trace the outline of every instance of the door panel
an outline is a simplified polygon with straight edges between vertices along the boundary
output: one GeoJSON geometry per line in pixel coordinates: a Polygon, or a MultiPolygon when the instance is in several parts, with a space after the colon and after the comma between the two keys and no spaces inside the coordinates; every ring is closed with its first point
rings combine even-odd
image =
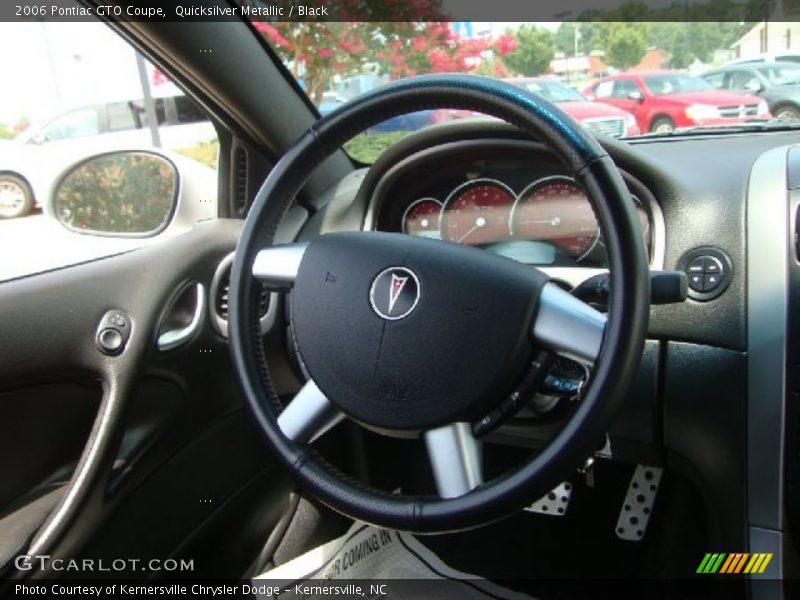
{"type": "MultiPolygon", "coordinates": [[[[0,493],[0,527],[5,528],[3,553],[7,558],[21,552],[67,556],[82,551],[98,529],[116,518],[135,531],[158,531],[164,538],[151,548],[170,553],[254,478],[272,467],[272,457],[244,413],[225,340],[211,325],[212,298],[207,301],[196,331],[180,346],[162,352],[157,345],[159,329],[177,292],[188,283],[200,283],[207,293],[218,264],[235,249],[242,221],[217,220],[197,225],[191,232],[124,254],[0,284],[3,319],[0,325],[0,445],[7,460],[0,462],[0,478],[7,483],[0,493]],[[98,325],[110,309],[128,316],[131,333],[123,352],[113,357],[100,352],[97,341],[98,325]],[[62,484],[59,491],[50,495],[51,482],[62,484]],[[198,503],[204,495],[213,500],[206,506],[198,503]]],[[[268,525],[288,495],[288,484],[279,474],[272,474],[273,485],[258,486],[264,513],[259,516],[262,529],[268,525]]],[[[95,546],[105,553],[132,557],[131,535],[110,535],[95,546]]]]}

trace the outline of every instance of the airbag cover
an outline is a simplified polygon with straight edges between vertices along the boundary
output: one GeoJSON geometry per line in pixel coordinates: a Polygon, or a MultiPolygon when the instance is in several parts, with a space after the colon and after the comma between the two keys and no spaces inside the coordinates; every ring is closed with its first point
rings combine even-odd
{"type": "Polygon", "coordinates": [[[327,234],[311,241],[301,263],[291,301],[291,316],[296,344],[308,372],[328,398],[356,421],[385,430],[424,430],[454,421],[478,419],[506,394],[520,377],[531,351],[529,331],[539,293],[547,278],[540,271],[486,251],[445,242],[388,233],[359,232],[327,234]],[[393,285],[397,293],[391,308],[393,285]]]}

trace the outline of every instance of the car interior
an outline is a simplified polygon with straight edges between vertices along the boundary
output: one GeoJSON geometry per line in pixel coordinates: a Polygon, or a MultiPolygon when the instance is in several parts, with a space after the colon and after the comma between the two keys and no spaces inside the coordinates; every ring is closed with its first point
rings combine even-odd
{"type": "Polygon", "coordinates": [[[565,582],[625,581],[634,597],[650,597],[673,582],[692,580],[680,597],[791,598],[786,581],[798,576],[800,519],[800,131],[788,129],[613,139],[588,133],[542,98],[504,82],[470,75],[436,75],[404,79],[343,105],[323,118],[265,40],[248,21],[196,22],[111,22],[107,23],[211,115],[220,140],[216,217],[141,248],[0,283],[0,568],[6,582],[81,579],[84,575],[21,565],[18,556],[194,560],[190,575],[130,567],[91,577],[154,581],[184,577],[202,580],[254,578],[348,532],[355,522],[409,533],[450,567],[537,597],[564,597],[565,582]],[[451,105],[495,118],[469,118],[426,127],[396,142],[371,165],[357,162],[341,148],[347,140],[393,116],[451,105]],[[737,578],[701,577],[698,565],[707,553],[771,553],[767,569],[737,578]]]}

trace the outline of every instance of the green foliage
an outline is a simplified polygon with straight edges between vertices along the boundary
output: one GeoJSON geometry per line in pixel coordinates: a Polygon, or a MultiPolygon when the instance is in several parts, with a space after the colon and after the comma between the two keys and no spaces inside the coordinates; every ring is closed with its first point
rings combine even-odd
{"type": "Polygon", "coordinates": [[[181,154],[199,162],[215,170],[218,166],[219,144],[217,139],[206,142],[202,142],[190,147],[175,150],[181,154]]]}
{"type": "Polygon", "coordinates": [[[345,144],[344,148],[349,155],[356,160],[368,164],[373,163],[383,151],[396,142],[406,136],[409,132],[401,131],[396,132],[376,133],[365,132],[355,137],[345,144]]]}
{"type": "MultiPolygon", "coordinates": [[[[621,69],[627,69],[639,63],[646,53],[648,46],[648,36],[650,24],[641,22],[610,21],[604,22],[583,23],[580,27],[581,36],[589,50],[601,50],[605,52],[605,61],[611,66],[621,69]]],[[[630,8],[631,18],[635,18],[636,11],[630,8]]]]}
{"type": "Polygon", "coordinates": [[[642,27],[640,23],[614,23],[609,29],[605,41],[605,59],[608,64],[622,70],[628,69],[636,65],[642,60],[647,50],[646,29],[642,27]]]}
{"type": "Polygon", "coordinates": [[[116,153],[93,158],[80,165],[65,177],[55,195],[55,204],[57,217],[67,225],[78,230],[113,233],[146,233],[158,230],[165,222],[171,211],[177,187],[177,177],[173,164],[155,155],[143,153],[116,153]]]}
{"type": "Polygon", "coordinates": [[[622,35],[613,31],[621,26],[640,28],[645,31],[645,46],[660,48],[670,55],[670,68],[685,68],[697,59],[707,63],[712,58],[715,50],[728,48],[757,22],[764,19],[770,13],[773,0],[749,0],[743,3],[736,0],[712,0],[701,3],[674,2],[667,6],[656,8],[651,8],[639,0],[632,0],[610,10],[593,9],[583,12],[578,16],[582,51],[604,50],[608,53],[613,34],[617,54],[627,56],[638,43],[622,39],[622,35]]]}
{"type": "Polygon", "coordinates": [[[14,137],[14,133],[7,125],[0,124],[0,139],[11,139],[14,137]]]}
{"type": "Polygon", "coordinates": [[[549,31],[530,25],[523,25],[515,33],[517,45],[515,49],[503,57],[503,62],[508,69],[521,76],[535,76],[544,73],[548,68],[555,53],[555,44],[553,34],[549,31]]]}
{"type": "Polygon", "coordinates": [[[667,52],[670,56],[669,66],[673,68],[686,68],[697,59],[703,62],[708,62],[712,59],[715,50],[727,48],[746,32],[749,27],[739,23],[723,22],[659,22],[651,24],[649,39],[651,45],[667,52]]]}
{"type": "MultiPolygon", "coordinates": [[[[575,49],[576,33],[579,28],[577,24],[573,22],[563,22],[555,33],[553,38],[555,47],[558,52],[561,52],[568,56],[575,56],[575,49]]],[[[579,46],[579,53],[580,51],[580,44],[579,46]]]]}

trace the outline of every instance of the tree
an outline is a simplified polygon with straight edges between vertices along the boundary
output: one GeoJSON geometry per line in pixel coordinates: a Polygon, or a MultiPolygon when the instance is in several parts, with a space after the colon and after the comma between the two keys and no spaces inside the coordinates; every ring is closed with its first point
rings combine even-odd
{"type": "Polygon", "coordinates": [[[647,50],[647,40],[645,31],[636,24],[616,23],[614,27],[610,28],[604,42],[605,57],[607,64],[622,70],[628,69],[638,64],[644,56],[647,50]]]}
{"type": "Polygon", "coordinates": [[[578,25],[572,22],[562,22],[554,36],[554,41],[555,47],[558,51],[563,53],[567,56],[576,56],[576,49],[580,52],[580,48],[576,48],[576,40],[579,30],[578,25]]]}
{"type": "Polygon", "coordinates": [[[440,72],[467,72],[474,71],[493,56],[502,56],[514,50],[515,42],[513,36],[505,35],[493,40],[487,38],[463,39],[453,32],[448,23],[434,21],[426,22],[285,22],[273,23],[257,22],[253,25],[263,34],[282,58],[290,67],[296,79],[303,81],[306,92],[316,104],[320,103],[323,93],[334,75],[347,76],[367,71],[387,75],[392,79],[423,73],[440,72]]]}
{"type": "Polygon", "coordinates": [[[621,69],[627,69],[639,63],[646,53],[648,46],[649,23],[637,22],[615,21],[611,22],[601,22],[583,23],[580,27],[581,36],[587,46],[587,51],[600,50],[605,52],[605,60],[609,65],[621,69]]]}
{"type": "Polygon", "coordinates": [[[660,48],[670,55],[669,66],[673,68],[686,68],[696,60],[707,62],[713,59],[714,50],[729,48],[746,30],[740,23],[724,22],[698,21],[696,22],[656,22],[651,25],[649,39],[652,46],[660,48]]]}
{"type": "Polygon", "coordinates": [[[548,69],[555,53],[555,45],[552,32],[529,25],[523,25],[515,32],[516,46],[514,50],[506,54],[502,60],[506,67],[519,76],[533,76],[542,74],[548,69]]]}
{"type": "MultiPolygon", "coordinates": [[[[579,16],[580,23],[581,46],[585,52],[597,49],[608,50],[610,26],[631,26],[649,24],[646,40],[647,46],[662,49],[670,55],[670,66],[674,68],[685,68],[697,59],[706,62],[712,59],[715,50],[727,48],[752,27],[755,21],[763,20],[771,8],[771,0],[711,0],[701,3],[675,2],[659,8],[651,8],[639,0],[630,0],[611,10],[593,9],[582,12],[579,16]]],[[[618,36],[617,47],[632,44],[618,36]]]]}

